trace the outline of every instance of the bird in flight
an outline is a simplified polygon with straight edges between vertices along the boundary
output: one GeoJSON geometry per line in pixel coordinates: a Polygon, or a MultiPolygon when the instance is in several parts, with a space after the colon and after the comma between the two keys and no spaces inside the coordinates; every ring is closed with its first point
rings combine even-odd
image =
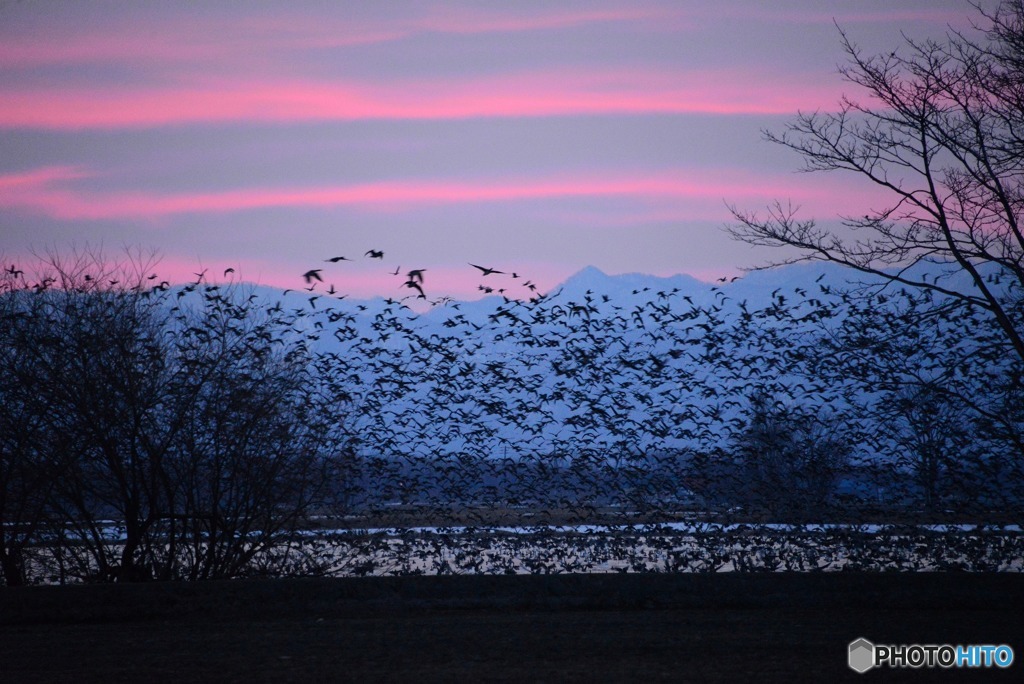
{"type": "Polygon", "coordinates": [[[366,252],[364,256],[367,256],[371,258],[379,259],[383,259],[384,253],[383,251],[370,249],[366,252]]]}
{"type": "Polygon", "coordinates": [[[406,275],[410,282],[417,282],[422,285],[424,281],[424,277],[423,274],[426,269],[415,269],[409,271],[406,275]]]}
{"type": "Polygon", "coordinates": [[[223,276],[226,277],[228,274],[236,272],[234,268],[228,267],[230,268],[225,269],[223,276]]]}
{"type": "Polygon", "coordinates": [[[303,274],[302,276],[305,280],[307,284],[312,283],[314,279],[323,283],[323,279],[320,275],[320,269],[312,269],[303,274]]]}
{"type": "Polygon", "coordinates": [[[325,262],[336,263],[343,261],[352,261],[344,256],[336,256],[338,257],[333,257],[325,260],[325,262]]]}
{"type": "Polygon", "coordinates": [[[425,293],[420,285],[412,280],[409,280],[402,285],[406,287],[417,290],[418,292],[417,298],[426,299],[425,293]]]}
{"type": "Polygon", "coordinates": [[[482,272],[482,276],[486,276],[492,274],[504,274],[504,272],[491,268],[484,267],[474,264],[470,263],[469,265],[474,267],[482,272]]]}

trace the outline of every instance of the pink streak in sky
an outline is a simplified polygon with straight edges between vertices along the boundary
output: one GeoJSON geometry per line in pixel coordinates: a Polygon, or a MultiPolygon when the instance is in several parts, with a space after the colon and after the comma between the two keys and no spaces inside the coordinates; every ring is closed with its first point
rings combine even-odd
{"type": "Polygon", "coordinates": [[[88,176],[88,174],[69,166],[44,167],[21,173],[0,175],[0,193],[7,193],[16,192],[20,189],[26,189],[30,190],[45,187],[57,182],[72,180],[88,176]]]}
{"type": "Polygon", "coordinates": [[[413,23],[409,32],[429,31],[460,34],[504,33],[564,28],[589,23],[620,22],[663,18],[673,13],[663,9],[620,8],[616,9],[593,9],[576,11],[559,9],[547,14],[503,14],[492,11],[475,11],[464,7],[456,11],[437,12],[413,23]]]}
{"type": "Polygon", "coordinates": [[[136,25],[118,24],[116,18],[97,32],[73,26],[54,34],[42,35],[31,33],[10,36],[0,43],[0,62],[10,65],[29,65],[112,61],[116,60],[193,62],[249,56],[254,52],[352,46],[399,41],[421,33],[462,34],[514,33],[568,28],[585,24],[663,19],[677,13],[666,9],[647,8],[585,9],[535,8],[519,14],[502,9],[433,9],[422,16],[356,21],[338,21],[328,17],[308,17],[293,13],[288,17],[274,16],[207,17],[201,24],[190,18],[161,17],[158,30],[143,32],[136,25]]]}
{"type": "Polygon", "coordinates": [[[51,25],[46,35],[31,31],[4,36],[0,44],[0,63],[11,66],[96,63],[126,60],[135,63],[210,63],[211,59],[235,62],[271,53],[395,42],[426,33],[462,35],[501,34],[569,28],[596,23],[645,23],[634,31],[693,30],[699,26],[736,20],[757,21],[775,24],[867,24],[909,22],[966,28],[969,13],[940,8],[907,9],[896,7],[872,11],[835,8],[822,11],[790,10],[773,5],[714,3],[714,7],[671,4],[647,7],[633,5],[614,8],[565,9],[557,7],[533,7],[518,13],[512,3],[500,8],[430,8],[418,15],[338,20],[332,17],[303,15],[300,7],[285,16],[248,14],[224,16],[210,15],[198,23],[194,17],[156,16],[128,21],[113,17],[101,27],[51,25]]]}
{"type": "Polygon", "coordinates": [[[902,23],[915,22],[926,23],[941,27],[952,26],[964,28],[969,26],[969,13],[939,8],[925,8],[907,9],[892,7],[883,10],[871,11],[831,9],[824,11],[787,11],[771,6],[762,6],[728,12],[727,15],[749,19],[754,18],[766,22],[796,24],[819,24],[826,25],[837,24],[842,27],[852,24],[902,23]]]}
{"type": "MultiPolygon", "coordinates": [[[[131,219],[153,220],[180,214],[219,213],[282,207],[334,207],[353,206],[369,210],[393,210],[424,205],[482,203],[586,197],[633,197],[653,199],[702,200],[719,203],[724,213],[723,197],[735,202],[756,201],[759,205],[775,198],[798,197],[817,205],[828,206],[831,214],[843,208],[834,204],[837,194],[849,196],[848,187],[809,182],[790,173],[783,176],[759,176],[746,171],[679,171],[623,176],[588,173],[537,180],[505,179],[477,182],[453,180],[435,181],[379,182],[345,186],[302,188],[252,188],[215,192],[176,194],[83,190],[73,188],[73,181],[85,172],[65,167],[51,167],[0,178],[0,207],[17,208],[64,220],[131,219]]],[[[854,195],[851,206],[863,206],[865,194],[854,195]]]]}
{"type": "Polygon", "coordinates": [[[838,81],[824,83],[749,69],[666,72],[621,70],[598,72],[567,70],[507,75],[482,79],[396,82],[384,86],[365,83],[279,82],[208,82],[181,89],[101,89],[9,90],[0,101],[0,127],[68,129],[154,126],[247,120],[279,122],[374,119],[462,119],[480,117],[522,117],[588,115],[636,115],[660,113],[755,114],[785,114],[837,101],[842,89],[838,81]]]}

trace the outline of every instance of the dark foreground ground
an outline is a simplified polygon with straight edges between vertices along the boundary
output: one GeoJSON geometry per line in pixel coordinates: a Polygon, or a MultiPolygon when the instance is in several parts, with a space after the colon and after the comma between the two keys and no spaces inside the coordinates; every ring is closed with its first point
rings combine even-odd
{"type": "Polygon", "coordinates": [[[896,681],[904,679],[936,681],[1020,681],[1024,666],[1024,576],[971,574],[596,575],[507,577],[432,577],[284,580],[0,589],[0,682],[87,682],[578,681],[896,681]],[[1016,662],[1008,671],[873,671],[857,676],[846,664],[847,643],[862,636],[875,643],[1004,643],[1014,647],[1016,662]]]}

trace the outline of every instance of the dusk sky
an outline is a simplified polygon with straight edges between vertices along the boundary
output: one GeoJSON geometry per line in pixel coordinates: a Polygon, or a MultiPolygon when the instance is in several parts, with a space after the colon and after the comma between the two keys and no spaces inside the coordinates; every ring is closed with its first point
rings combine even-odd
{"type": "Polygon", "coordinates": [[[286,287],[300,286],[303,271],[321,267],[326,281],[355,296],[398,294],[400,282],[389,271],[425,268],[428,294],[473,296],[481,280],[467,262],[518,272],[548,287],[590,264],[610,273],[690,274],[707,280],[778,257],[733,241],[721,229],[729,221],[728,204],[755,211],[778,199],[802,206],[801,216],[826,222],[883,201],[856,177],[799,174],[800,157],[761,140],[761,129],[780,130],[798,110],[833,109],[841,94],[861,95],[836,74],[844,59],[836,24],[869,53],[891,51],[909,36],[942,38],[951,26],[966,30],[976,13],[965,0],[662,0],[575,2],[66,2],[0,2],[0,256],[11,264],[48,247],[133,245],[160,251],[160,275],[181,280],[202,267],[219,276],[230,265],[245,280],[286,287]],[[382,262],[363,257],[370,248],[386,253],[382,262]],[[355,262],[323,263],[342,254],[355,262]]]}

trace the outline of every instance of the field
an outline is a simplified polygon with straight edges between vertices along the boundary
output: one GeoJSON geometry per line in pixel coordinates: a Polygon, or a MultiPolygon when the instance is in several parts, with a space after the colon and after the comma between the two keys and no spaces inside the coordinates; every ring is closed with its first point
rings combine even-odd
{"type": "MultiPolygon", "coordinates": [[[[856,674],[846,666],[846,645],[860,636],[877,643],[1006,643],[1024,658],[1024,580],[1019,573],[784,573],[554,575],[550,576],[439,576],[318,579],[239,580],[227,582],[52,586],[0,590],[0,638],[4,682],[131,682],[508,681],[865,681],[881,673],[856,674]]],[[[936,679],[1018,680],[1021,662],[1004,672],[890,671],[887,678],[936,679]]]]}
{"type": "MultiPolygon", "coordinates": [[[[817,525],[675,522],[649,525],[583,525],[515,527],[445,527],[303,530],[282,538],[253,557],[247,577],[398,577],[414,575],[521,575],[628,573],[812,572],[1024,572],[1024,536],[1019,525],[934,524],[930,525],[824,524],[817,525]]],[[[29,549],[30,578],[34,584],[65,584],[95,579],[95,561],[87,554],[73,556],[82,546],[65,545],[57,547],[39,546],[29,549]]],[[[110,526],[106,552],[115,560],[125,543],[116,526],[110,526]]]]}

